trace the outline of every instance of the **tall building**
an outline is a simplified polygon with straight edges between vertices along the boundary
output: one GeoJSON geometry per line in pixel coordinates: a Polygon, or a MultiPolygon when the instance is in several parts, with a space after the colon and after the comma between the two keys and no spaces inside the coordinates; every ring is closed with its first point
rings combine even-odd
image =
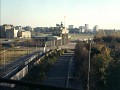
{"type": "Polygon", "coordinates": [[[89,31],[89,25],[87,24],[86,23],[84,28],[86,33],[87,32],[89,31]]]}
{"type": "Polygon", "coordinates": [[[99,29],[98,25],[95,25],[93,28],[93,33],[96,34],[96,33],[99,29]]]}

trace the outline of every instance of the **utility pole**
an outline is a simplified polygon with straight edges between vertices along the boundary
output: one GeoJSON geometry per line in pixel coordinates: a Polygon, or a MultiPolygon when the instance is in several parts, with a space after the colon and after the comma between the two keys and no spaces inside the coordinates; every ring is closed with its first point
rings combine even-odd
{"type": "Polygon", "coordinates": [[[91,43],[90,41],[89,53],[89,60],[88,65],[89,63],[88,68],[88,85],[87,83],[88,89],[86,90],[90,90],[90,59],[91,47],[91,43]]]}

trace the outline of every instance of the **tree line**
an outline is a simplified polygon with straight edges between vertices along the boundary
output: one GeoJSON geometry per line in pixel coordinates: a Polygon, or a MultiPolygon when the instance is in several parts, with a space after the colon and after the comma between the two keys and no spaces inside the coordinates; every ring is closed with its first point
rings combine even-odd
{"type": "MultiPolygon", "coordinates": [[[[90,90],[120,90],[120,41],[119,43],[120,37],[118,36],[100,36],[102,37],[95,36],[93,40],[94,40],[94,45],[93,43],[91,47],[90,60],[90,90]]],[[[75,77],[80,77],[82,81],[84,89],[87,90],[88,78],[88,66],[89,54],[90,44],[88,43],[83,42],[79,42],[76,44],[75,51],[75,59],[74,57],[75,63],[75,69],[76,67],[75,77]]]]}

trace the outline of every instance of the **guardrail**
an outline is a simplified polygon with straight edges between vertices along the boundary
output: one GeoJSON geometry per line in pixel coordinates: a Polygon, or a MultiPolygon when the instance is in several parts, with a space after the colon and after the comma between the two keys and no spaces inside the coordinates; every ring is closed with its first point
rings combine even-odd
{"type": "MultiPolygon", "coordinates": [[[[61,87],[57,87],[53,86],[45,85],[37,83],[27,82],[15,80],[8,79],[0,78],[0,83],[5,83],[14,84],[18,86],[18,87],[21,86],[33,88],[36,90],[36,89],[45,90],[81,90],[79,89],[74,89],[61,87]]],[[[12,89],[14,90],[14,88],[12,89]]],[[[8,88],[9,88],[9,87],[8,86],[8,88]]]]}

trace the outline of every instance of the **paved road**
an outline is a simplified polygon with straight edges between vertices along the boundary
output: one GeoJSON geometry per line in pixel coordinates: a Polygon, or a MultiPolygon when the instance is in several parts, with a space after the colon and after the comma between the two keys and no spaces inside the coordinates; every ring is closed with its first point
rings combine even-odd
{"type": "Polygon", "coordinates": [[[70,75],[71,69],[69,68],[73,68],[73,65],[69,63],[74,54],[73,52],[69,52],[64,54],[54,63],[54,64],[50,70],[49,71],[48,70],[47,77],[43,83],[43,84],[53,86],[63,87],[76,89],[81,90],[83,90],[82,85],[82,83],[80,79],[70,79],[69,75],[70,76],[72,76],[67,74],[69,73],[70,75]]]}
{"type": "MultiPolygon", "coordinates": [[[[26,61],[28,58],[32,57],[34,55],[39,52],[33,52],[34,53],[29,54],[22,57],[20,57],[15,60],[14,60],[12,62],[8,63],[5,65],[5,69],[4,66],[1,66],[1,68],[0,68],[0,77],[3,77],[6,76],[7,74],[10,73],[11,71],[18,67],[21,64],[26,61]]],[[[39,51],[40,52],[40,51],[39,51]]]]}
{"type": "Polygon", "coordinates": [[[44,84],[49,85],[62,87],[66,87],[66,81],[68,74],[68,68],[69,62],[73,55],[73,51],[72,53],[70,52],[68,53],[66,53],[61,56],[55,63],[52,68],[51,68],[47,74],[47,77],[45,81],[44,80],[44,84]]]}

